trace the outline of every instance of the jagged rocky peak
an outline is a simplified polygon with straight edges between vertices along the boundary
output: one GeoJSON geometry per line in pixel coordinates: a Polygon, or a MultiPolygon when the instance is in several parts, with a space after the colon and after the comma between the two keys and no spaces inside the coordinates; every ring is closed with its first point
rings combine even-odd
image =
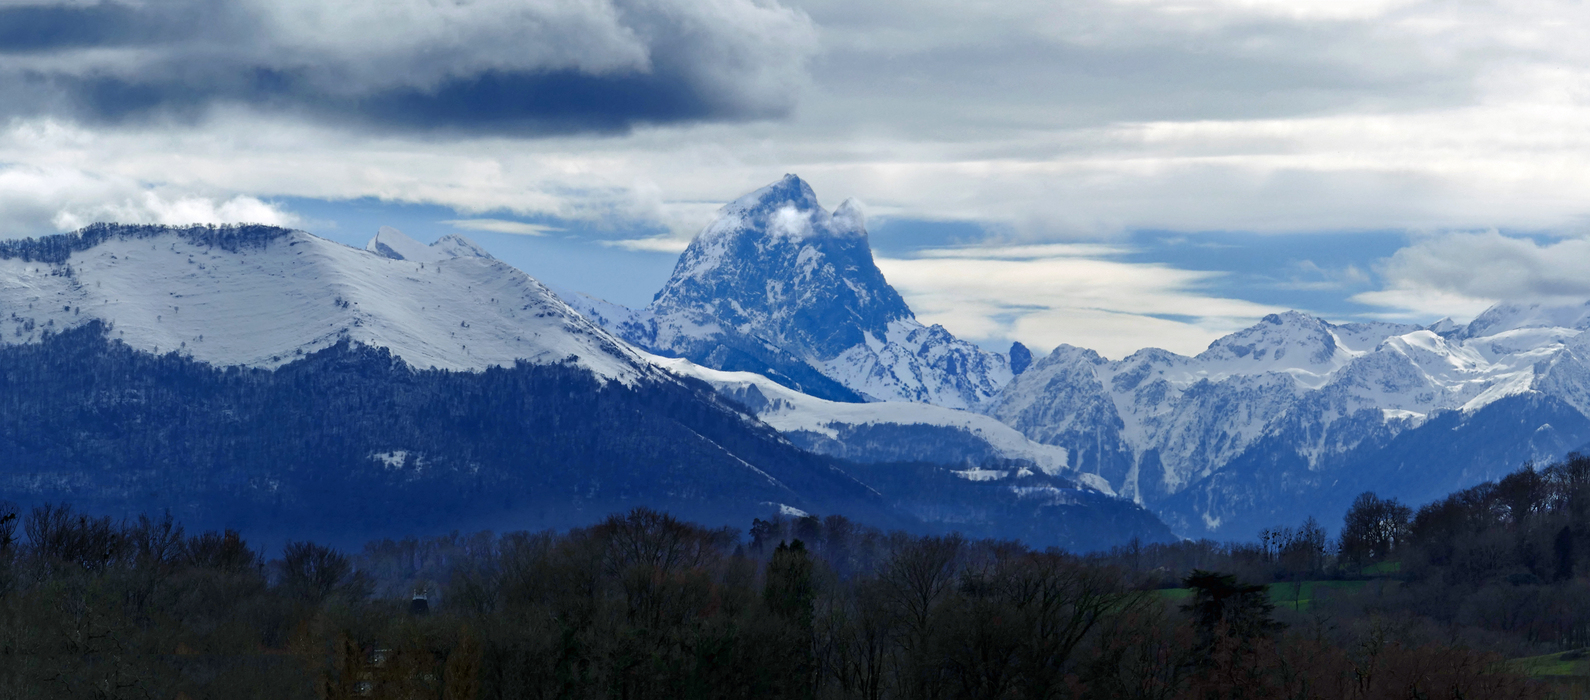
{"type": "Polygon", "coordinates": [[[366,246],[366,250],[391,259],[419,262],[433,262],[462,257],[492,259],[491,255],[474,242],[458,234],[449,234],[428,246],[408,236],[399,230],[389,226],[382,226],[366,246]]]}
{"type": "Polygon", "coordinates": [[[661,355],[686,358],[712,369],[756,372],[788,388],[839,402],[910,401],[959,408],[977,407],[989,401],[1012,377],[1007,357],[959,339],[941,327],[921,325],[898,292],[890,286],[872,258],[863,207],[852,198],[831,212],[822,207],[810,186],[794,174],[727,204],[681,255],[672,276],[646,310],[634,311],[574,295],[566,295],[581,311],[630,342],[661,355]]]}
{"type": "Polygon", "coordinates": [[[675,267],[675,273],[655,299],[651,310],[660,315],[683,314],[695,322],[754,329],[756,334],[794,353],[826,359],[867,341],[866,333],[884,339],[891,321],[914,318],[910,308],[885,279],[873,261],[860,205],[850,199],[832,213],[822,208],[809,184],[793,174],[734,201],[721,210],[717,219],[694,239],[675,267]]]}
{"type": "Polygon", "coordinates": [[[1011,371],[1013,375],[1019,375],[1027,369],[1033,362],[1033,355],[1029,348],[1017,340],[1012,345],[1008,353],[1011,371]]]}

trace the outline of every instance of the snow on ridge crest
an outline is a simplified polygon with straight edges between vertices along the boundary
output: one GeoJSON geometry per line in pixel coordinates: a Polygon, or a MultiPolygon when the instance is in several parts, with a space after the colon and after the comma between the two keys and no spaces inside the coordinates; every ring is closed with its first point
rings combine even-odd
{"type": "MultiPolygon", "coordinates": [[[[210,245],[201,232],[173,229],[148,235],[106,236],[57,262],[43,263],[16,258],[0,260],[0,308],[8,312],[0,322],[1,343],[39,342],[43,334],[99,320],[107,323],[112,338],[147,352],[174,352],[218,366],[238,365],[273,368],[343,341],[387,348],[413,367],[473,371],[523,360],[541,364],[574,363],[606,378],[629,382],[656,372],[633,350],[581,316],[533,278],[501,262],[469,253],[477,247],[461,237],[437,246],[418,246],[434,256],[423,262],[353,248],[300,231],[280,229],[251,246],[210,245]]],[[[400,254],[405,241],[384,230],[376,237],[400,254]]]]}
{"type": "Polygon", "coordinates": [[[842,441],[841,429],[852,426],[891,425],[937,428],[962,432],[970,439],[986,443],[988,450],[1001,459],[1023,462],[1051,476],[1066,476],[1108,495],[1116,495],[1106,482],[1091,475],[1073,471],[1066,448],[1033,442],[1012,428],[984,415],[917,402],[886,402],[859,404],[827,401],[786,388],[761,375],[748,372],[728,372],[704,367],[685,359],[653,356],[652,361],[674,373],[705,381],[720,393],[739,401],[762,421],[787,436],[804,433],[842,441]]]}
{"type": "Polygon", "coordinates": [[[464,236],[457,234],[450,234],[427,246],[406,235],[399,230],[389,226],[382,226],[366,245],[366,250],[390,259],[432,263],[459,257],[493,258],[485,250],[464,236]]]}
{"type": "Polygon", "coordinates": [[[1063,346],[1036,362],[1010,384],[988,411],[1037,441],[1069,447],[1085,470],[1099,472],[1122,492],[1146,503],[1163,499],[1222,466],[1266,435],[1285,435],[1309,464],[1357,443],[1348,435],[1333,437],[1333,425],[1368,410],[1393,433],[1420,425],[1431,412],[1455,410],[1470,414],[1501,399],[1530,392],[1550,395],[1590,415],[1590,306],[1497,305],[1465,327],[1446,321],[1423,327],[1384,323],[1333,324],[1297,311],[1275,315],[1212,343],[1207,351],[1191,358],[1149,348],[1117,361],[1106,360],[1085,349],[1063,346]]]}

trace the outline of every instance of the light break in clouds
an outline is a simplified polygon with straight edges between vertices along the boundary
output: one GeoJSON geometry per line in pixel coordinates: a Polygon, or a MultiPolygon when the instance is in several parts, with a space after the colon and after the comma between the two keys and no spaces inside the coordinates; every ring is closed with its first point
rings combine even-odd
{"type": "Polygon", "coordinates": [[[1005,249],[931,249],[912,259],[877,259],[888,280],[905,295],[920,321],[940,324],[972,339],[1009,338],[1043,350],[1065,343],[1088,347],[1116,360],[1144,347],[1157,347],[1188,355],[1199,353],[1218,337],[1251,324],[1253,319],[1285,309],[1211,295],[1207,285],[1218,273],[1184,271],[1156,264],[1116,262],[1094,256],[1108,252],[1095,245],[1016,246],[1005,249]]]}
{"type": "Polygon", "coordinates": [[[482,231],[533,236],[544,236],[550,231],[559,231],[557,227],[501,219],[481,218],[479,219],[469,219],[447,220],[440,222],[460,229],[471,231],[482,231]]]}

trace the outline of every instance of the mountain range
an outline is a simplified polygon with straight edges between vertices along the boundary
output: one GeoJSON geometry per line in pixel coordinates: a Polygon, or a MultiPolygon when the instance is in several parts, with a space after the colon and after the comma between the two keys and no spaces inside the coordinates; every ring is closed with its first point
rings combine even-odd
{"type": "MultiPolygon", "coordinates": [[[[384,228],[361,251],[299,231],[268,227],[168,227],[96,225],[73,234],[0,244],[0,497],[26,503],[66,499],[103,512],[174,511],[196,526],[244,527],[267,536],[360,539],[468,527],[520,529],[575,526],[641,504],[700,521],[743,527],[756,517],[841,514],[885,527],[931,532],[949,530],[1079,548],[1137,537],[1165,540],[1170,531],[1139,505],[1069,477],[1061,448],[1040,446],[986,416],[973,416],[982,432],[959,433],[955,459],[934,461],[935,450],[883,450],[878,420],[831,439],[820,449],[803,449],[736,398],[700,378],[707,370],[637,348],[583,317],[540,283],[459,236],[426,245],[384,228]]],[[[960,426],[962,411],[906,402],[908,415],[960,426]]],[[[786,398],[818,404],[831,403],[791,392],[786,398]]]]}
{"type": "MultiPolygon", "coordinates": [[[[770,422],[809,448],[854,455],[856,448],[835,445],[812,425],[852,426],[828,432],[850,434],[867,419],[900,425],[899,402],[915,402],[993,417],[1039,445],[1065,448],[1064,474],[1147,506],[1183,536],[1250,537],[1263,528],[1311,514],[1337,520],[1355,495],[1367,490],[1417,503],[1534,462],[1550,461],[1590,443],[1590,368],[1586,367],[1590,305],[1499,304],[1463,326],[1446,319],[1427,327],[1392,323],[1334,323],[1297,311],[1271,315],[1189,357],[1151,347],[1114,361],[1088,349],[1064,345],[1037,359],[1018,343],[1007,355],[980,349],[938,326],[922,327],[872,263],[862,213],[849,201],[828,214],[805,183],[792,175],[727,205],[681,256],[674,274],[647,309],[631,310],[579,295],[566,295],[574,307],[634,345],[710,368],[756,372],[782,388],[833,401],[877,401],[843,412],[785,397],[766,410],[770,422]]],[[[769,385],[719,380],[714,384],[730,393],[769,385]]]]}
{"type": "Polygon", "coordinates": [[[1363,490],[1416,503],[1590,444],[1590,306],[1498,305],[1467,324],[1332,323],[1298,311],[1272,315],[1190,357],[1150,347],[1117,361],[1069,344],[1037,357],[1020,344],[997,353],[920,322],[873,262],[864,214],[852,200],[826,211],[808,184],[792,175],[726,205],[688,247],[649,307],[632,309],[545,285],[456,234],[427,245],[384,227],[361,250],[281,227],[94,226],[66,235],[0,242],[0,497],[25,502],[68,499],[126,512],[170,507],[195,524],[313,527],[363,538],[413,529],[567,527],[634,504],[664,508],[702,521],[741,526],[754,517],[844,514],[888,527],[1006,537],[1084,549],[1173,536],[1238,538],[1310,515],[1332,523],[1363,490]]]}

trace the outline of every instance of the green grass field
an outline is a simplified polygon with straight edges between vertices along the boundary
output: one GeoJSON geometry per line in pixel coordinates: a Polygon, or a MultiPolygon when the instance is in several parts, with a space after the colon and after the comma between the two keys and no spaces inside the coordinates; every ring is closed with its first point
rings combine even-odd
{"type": "MultiPolygon", "coordinates": [[[[1320,580],[1271,584],[1269,590],[1270,599],[1277,607],[1305,611],[1310,608],[1317,591],[1337,591],[1344,592],[1355,591],[1365,586],[1367,581],[1352,581],[1320,580]]],[[[1163,601],[1179,603],[1192,596],[1192,590],[1187,588],[1175,588],[1171,589],[1160,589],[1158,592],[1163,601]]]]}
{"type": "Polygon", "coordinates": [[[1382,562],[1363,568],[1362,574],[1370,576],[1382,576],[1396,574],[1401,572],[1402,561],[1393,561],[1391,562],[1382,562]]]}
{"type": "Polygon", "coordinates": [[[1534,677],[1590,677],[1590,656],[1582,650],[1515,659],[1508,662],[1514,667],[1534,677]]]}
{"type": "Polygon", "coordinates": [[[1188,588],[1171,588],[1169,589],[1160,589],[1157,591],[1163,600],[1170,602],[1181,602],[1192,596],[1192,590],[1188,588]]]}
{"type": "Polygon", "coordinates": [[[1324,580],[1270,584],[1270,600],[1277,606],[1300,611],[1309,610],[1318,592],[1354,592],[1363,588],[1369,582],[1365,581],[1349,581],[1324,580]]]}

